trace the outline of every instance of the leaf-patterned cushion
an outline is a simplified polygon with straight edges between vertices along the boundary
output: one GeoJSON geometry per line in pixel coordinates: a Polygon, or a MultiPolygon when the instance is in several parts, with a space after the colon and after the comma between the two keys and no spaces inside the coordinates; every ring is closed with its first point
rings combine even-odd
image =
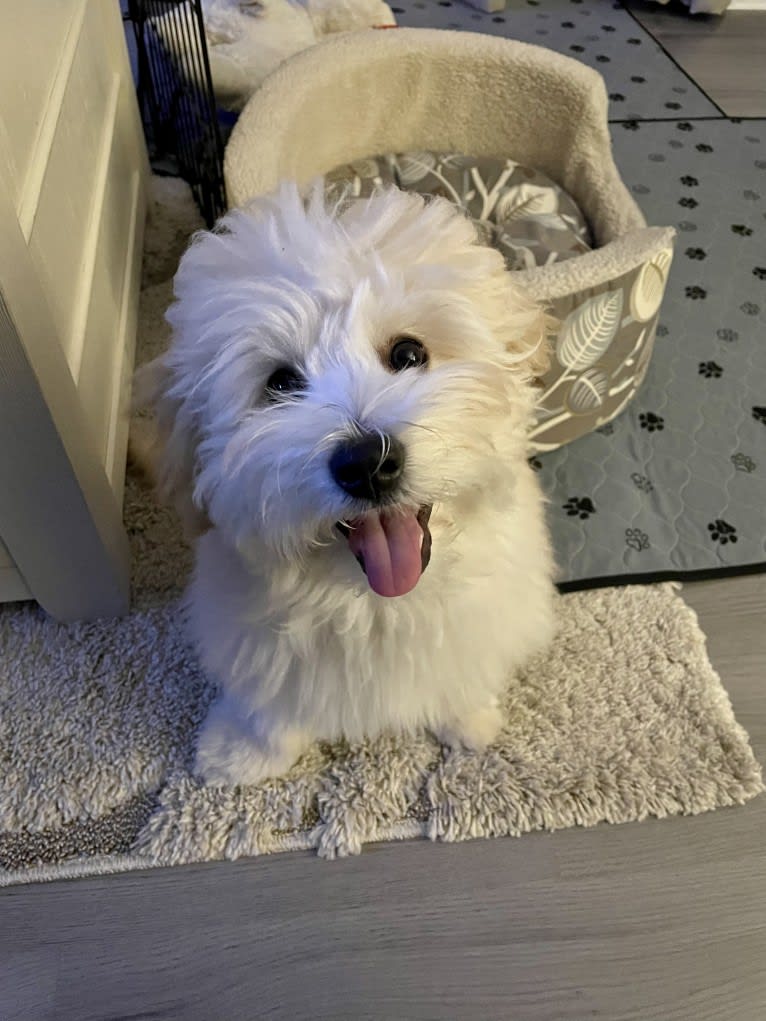
{"type": "Polygon", "coordinates": [[[394,184],[403,189],[447,198],[465,211],[475,223],[483,241],[501,250],[509,269],[530,269],[573,257],[591,249],[590,229],[580,210],[568,193],[540,171],[519,164],[509,159],[476,158],[462,155],[427,152],[409,152],[404,154],[376,156],[340,166],[326,176],[328,190],[336,194],[346,187],[353,197],[364,197],[381,185],[394,184]]]}

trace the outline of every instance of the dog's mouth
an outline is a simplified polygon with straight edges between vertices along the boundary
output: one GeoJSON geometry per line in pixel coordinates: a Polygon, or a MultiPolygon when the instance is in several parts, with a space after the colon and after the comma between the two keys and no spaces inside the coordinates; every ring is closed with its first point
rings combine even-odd
{"type": "Polygon", "coordinates": [[[361,517],[345,522],[337,522],[335,527],[348,541],[350,548],[366,575],[373,591],[382,596],[390,597],[403,595],[413,589],[428,565],[431,553],[431,535],[428,524],[432,509],[431,505],[423,505],[417,510],[398,507],[376,509],[361,517]]]}

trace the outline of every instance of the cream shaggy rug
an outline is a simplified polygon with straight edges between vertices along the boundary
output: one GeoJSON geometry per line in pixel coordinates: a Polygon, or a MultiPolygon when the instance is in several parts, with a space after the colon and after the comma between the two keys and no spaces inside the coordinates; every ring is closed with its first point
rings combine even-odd
{"type": "MultiPolygon", "coordinates": [[[[359,745],[317,745],[283,779],[251,789],[202,788],[189,773],[194,734],[213,695],[185,642],[178,598],[191,561],[172,514],[156,506],[138,478],[128,475],[125,512],[134,554],[134,610],[125,620],[65,626],[53,622],[32,604],[0,608],[0,885],[309,848],[329,858],[358,852],[367,841],[418,837],[453,841],[700,812],[745,802],[763,789],[760,770],[717,675],[711,667],[696,618],[671,584],[581,592],[559,597],[560,630],[554,648],[508,687],[507,722],[501,740],[484,755],[450,752],[425,735],[409,742],[386,738],[359,745]]],[[[171,278],[179,255],[198,219],[185,185],[157,179],[146,249],[138,360],[150,358],[168,339],[162,317],[171,297],[171,278]]]]}

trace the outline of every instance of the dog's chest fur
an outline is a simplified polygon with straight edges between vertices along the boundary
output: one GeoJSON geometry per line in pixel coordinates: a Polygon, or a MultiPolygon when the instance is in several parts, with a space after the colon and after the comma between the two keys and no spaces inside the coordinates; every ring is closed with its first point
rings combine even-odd
{"type": "Polygon", "coordinates": [[[319,719],[323,737],[357,739],[379,729],[412,730],[467,711],[478,702],[500,697],[515,667],[548,642],[551,633],[550,562],[536,481],[526,470],[515,484],[513,505],[483,506],[457,534],[439,524],[438,510],[434,517],[432,563],[415,589],[405,597],[385,599],[373,594],[343,540],[296,565],[249,565],[213,530],[199,541],[197,570],[189,595],[193,631],[206,671],[225,685],[227,697],[241,699],[243,713],[278,711],[298,724],[314,727],[319,719]]]}

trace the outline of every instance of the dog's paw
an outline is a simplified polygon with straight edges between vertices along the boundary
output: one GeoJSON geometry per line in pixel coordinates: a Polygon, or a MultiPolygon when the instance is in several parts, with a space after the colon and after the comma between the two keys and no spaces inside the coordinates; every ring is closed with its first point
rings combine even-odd
{"type": "Polygon", "coordinates": [[[287,772],[305,750],[309,742],[309,736],[295,728],[273,729],[265,740],[256,730],[243,724],[232,715],[225,702],[214,704],[199,733],[194,766],[194,774],[208,786],[254,785],[280,776],[287,772]]]}
{"type": "Polygon", "coordinates": [[[472,713],[438,730],[436,735],[441,743],[453,748],[464,748],[471,751],[482,751],[498,737],[504,723],[504,719],[497,703],[493,703],[476,710],[472,713]]]}

